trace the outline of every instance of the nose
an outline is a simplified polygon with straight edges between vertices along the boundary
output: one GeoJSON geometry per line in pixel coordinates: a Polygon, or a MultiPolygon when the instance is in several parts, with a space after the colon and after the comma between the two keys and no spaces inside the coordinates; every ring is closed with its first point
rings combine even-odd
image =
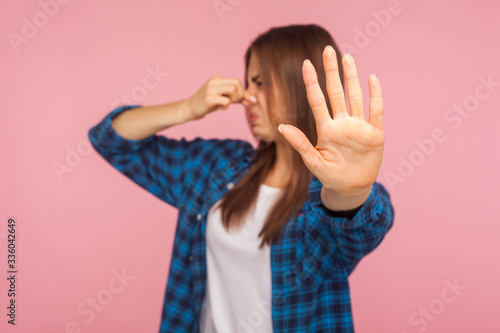
{"type": "Polygon", "coordinates": [[[247,98],[253,101],[251,102],[246,99],[244,99],[242,101],[243,105],[247,108],[250,108],[252,105],[257,104],[258,101],[256,95],[249,90],[247,90],[249,89],[245,90],[245,94],[250,98],[247,98]]]}
{"type": "Polygon", "coordinates": [[[252,96],[256,96],[257,92],[257,87],[253,84],[251,84],[246,90],[245,88],[246,93],[247,93],[252,96]]]}

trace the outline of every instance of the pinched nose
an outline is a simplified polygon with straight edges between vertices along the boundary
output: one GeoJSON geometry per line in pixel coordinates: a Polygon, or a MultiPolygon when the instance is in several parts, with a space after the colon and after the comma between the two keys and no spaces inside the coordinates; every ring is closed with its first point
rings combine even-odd
{"type": "Polygon", "coordinates": [[[245,100],[249,103],[257,103],[258,101],[256,97],[250,90],[246,89],[244,92],[243,100],[245,100]]]}
{"type": "Polygon", "coordinates": [[[241,102],[246,109],[250,108],[258,102],[257,98],[255,96],[247,95],[241,100],[241,102]]]}

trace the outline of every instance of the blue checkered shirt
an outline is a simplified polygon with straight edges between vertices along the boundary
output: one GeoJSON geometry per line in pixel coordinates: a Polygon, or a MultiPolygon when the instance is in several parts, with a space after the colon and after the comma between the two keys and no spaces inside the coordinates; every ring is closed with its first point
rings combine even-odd
{"type": "MultiPolygon", "coordinates": [[[[205,237],[207,214],[211,206],[219,199],[246,174],[256,153],[251,144],[243,140],[225,139],[171,139],[161,135],[154,135],[141,140],[128,140],[118,135],[111,126],[112,118],[122,112],[140,105],[124,105],[113,110],[99,123],[90,129],[89,138],[93,146],[102,157],[127,177],[155,196],[179,210],[171,262],[160,326],[160,333],[191,333],[199,331],[199,319],[202,302],[205,294],[207,277],[205,237]]],[[[393,224],[394,212],[388,192],[380,183],[375,182],[367,200],[353,218],[339,216],[323,206],[320,196],[321,182],[313,175],[309,189],[309,197],[296,218],[290,218],[282,230],[278,241],[271,246],[272,295],[271,308],[273,330],[280,333],[303,332],[354,332],[348,277],[362,258],[377,247],[393,224]]]]}

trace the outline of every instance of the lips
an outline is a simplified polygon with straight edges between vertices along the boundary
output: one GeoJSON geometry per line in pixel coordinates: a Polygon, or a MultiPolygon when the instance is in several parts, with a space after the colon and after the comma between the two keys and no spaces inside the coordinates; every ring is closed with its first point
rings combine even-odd
{"type": "Polygon", "coordinates": [[[258,115],[251,113],[249,113],[249,121],[252,122],[256,121],[259,118],[258,115]]]}

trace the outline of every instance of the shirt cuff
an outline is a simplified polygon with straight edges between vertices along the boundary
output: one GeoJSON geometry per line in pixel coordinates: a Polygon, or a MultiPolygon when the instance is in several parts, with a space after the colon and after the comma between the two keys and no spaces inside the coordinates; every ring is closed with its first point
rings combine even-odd
{"type": "Polygon", "coordinates": [[[109,152],[114,152],[118,153],[138,150],[142,146],[149,141],[152,140],[154,135],[140,140],[132,140],[124,138],[117,133],[111,125],[112,119],[123,112],[127,110],[140,107],[142,105],[124,105],[116,108],[112,111],[100,122],[89,130],[89,137],[90,141],[95,148],[109,152]]]}
{"type": "Polygon", "coordinates": [[[349,210],[335,211],[330,211],[332,216],[335,217],[344,217],[350,219],[352,219],[361,208],[364,205],[361,205],[357,207],[349,210]]]}
{"type": "Polygon", "coordinates": [[[357,228],[368,222],[378,220],[381,212],[382,206],[377,204],[380,194],[379,184],[375,182],[372,187],[370,194],[366,201],[360,206],[351,210],[345,211],[333,211],[324,206],[321,200],[321,190],[322,184],[313,174],[313,180],[314,184],[310,195],[311,204],[313,209],[318,215],[321,223],[328,223],[343,229],[350,229],[357,228]]]}

